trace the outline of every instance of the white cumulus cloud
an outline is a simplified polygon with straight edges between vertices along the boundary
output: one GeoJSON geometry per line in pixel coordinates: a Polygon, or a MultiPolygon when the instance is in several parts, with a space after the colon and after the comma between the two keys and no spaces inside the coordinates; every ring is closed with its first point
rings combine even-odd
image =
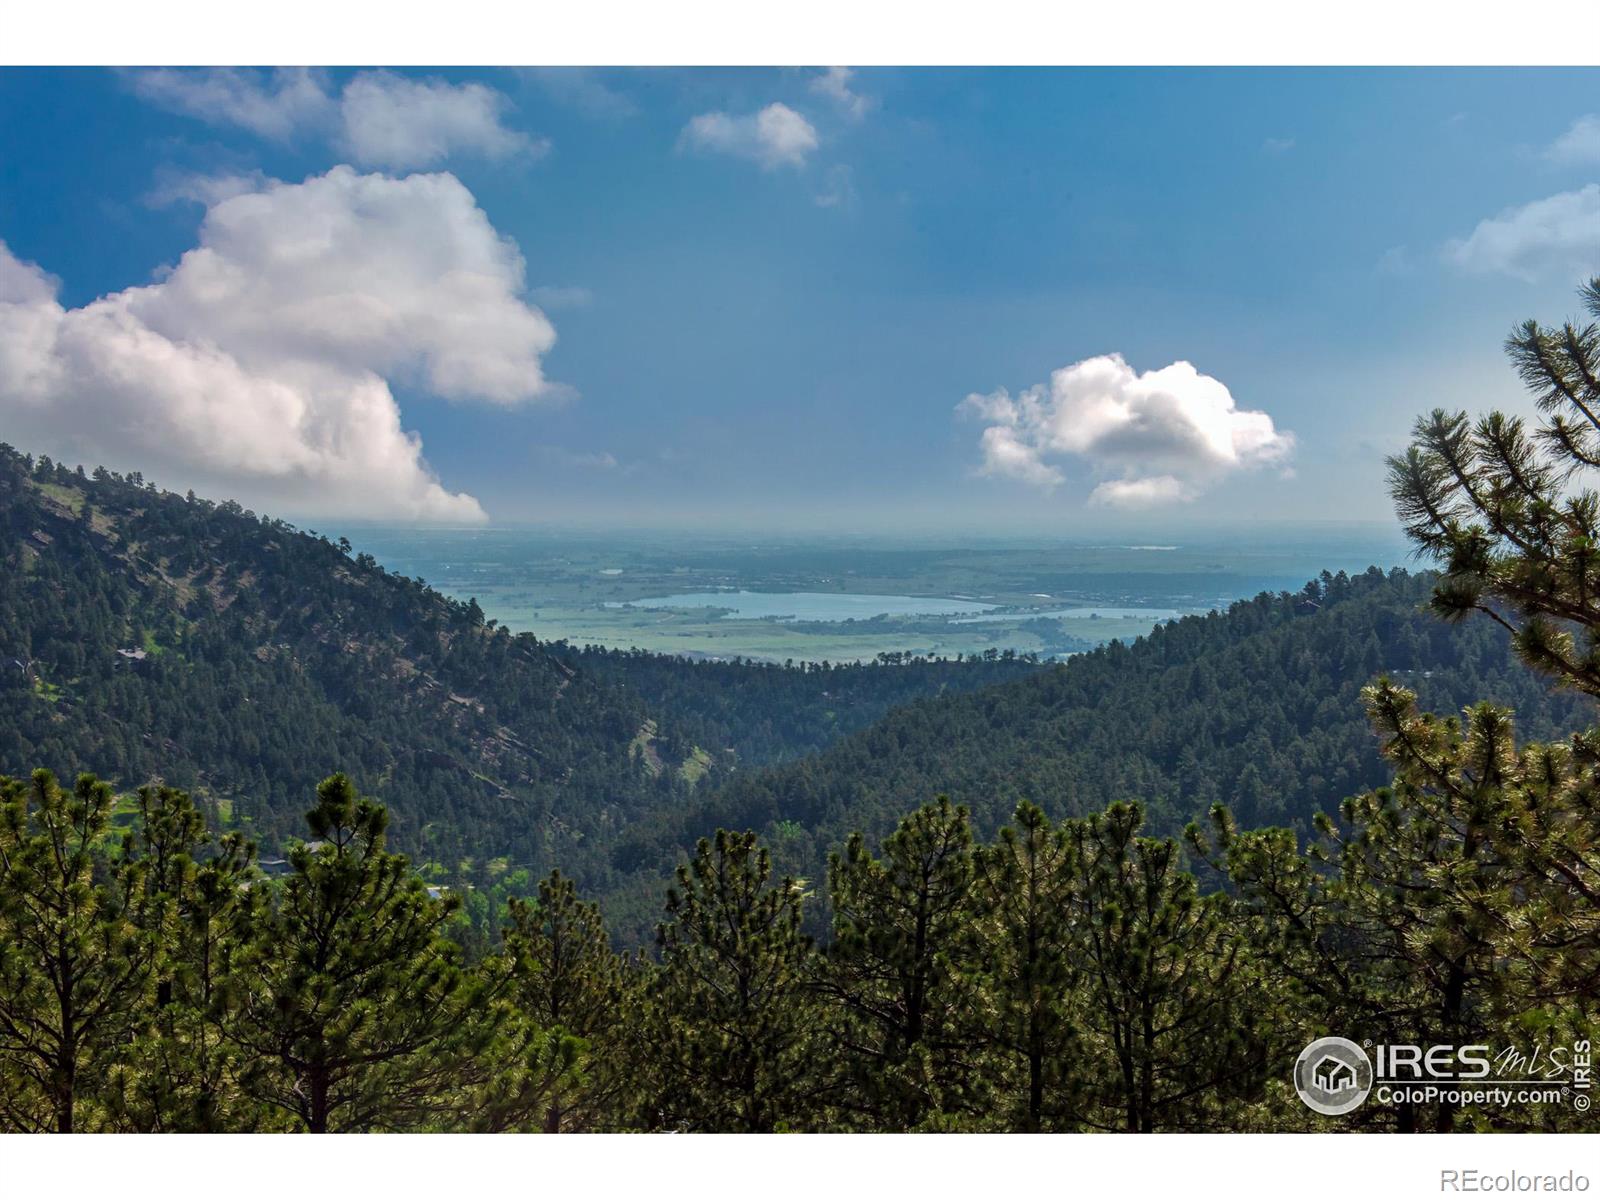
{"type": "Polygon", "coordinates": [[[1268,413],[1240,409],[1224,384],[1181,361],[1155,371],[1136,373],[1119,354],[1091,358],[1054,371],[1049,382],[1013,396],[1005,390],[968,396],[958,409],[988,422],[980,440],[984,474],[1013,478],[1051,489],[1065,481],[1062,462],[1078,460],[1099,480],[1090,497],[1092,503],[1124,507],[1142,507],[1192,500],[1222,477],[1240,470],[1286,463],[1294,448],[1293,434],[1278,430],[1268,413]]]}
{"type": "Polygon", "coordinates": [[[549,144],[506,125],[510,102],[503,93],[479,83],[452,84],[438,79],[416,79],[385,70],[359,72],[336,92],[322,74],[302,69],[282,69],[269,73],[233,68],[188,69],[164,68],[133,73],[134,92],[153,103],[216,125],[233,125],[280,142],[304,135],[328,139],[357,165],[401,170],[434,167],[456,153],[501,160],[516,156],[534,157],[547,151],[549,144]]]}
{"type": "Polygon", "coordinates": [[[691,119],[682,132],[680,143],[696,150],[726,154],[751,160],[770,170],[784,166],[803,166],[808,155],[818,148],[819,138],[813,126],[801,114],[781,103],[773,103],[755,113],[737,116],[720,111],[702,114],[691,119]]]}
{"type": "Polygon", "coordinates": [[[0,423],[14,443],[68,459],[142,471],[172,486],[196,486],[280,513],[475,521],[485,514],[470,494],[447,492],[423,458],[420,439],[404,429],[390,381],[405,382],[452,400],[514,405],[551,395],[540,364],[556,336],[545,315],[524,300],[524,264],[515,246],[497,233],[465,187],[448,173],[393,179],[339,167],[297,185],[270,181],[258,190],[229,195],[208,209],[195,246],[153,284],[118,291],[75,309],[61,305],[55,280],[0,245],[0,423]]]}
{"type": "Polygon", "coordinates": [[[1590,184],[1578,190],[1562,193],[1507,210],[1480,222],[1468,237],[1449,243],[1444,253],[1461,269],[1477,273],[1502,273],[1529,279],[1557,272],[1577,276],[1600,266],[1600,184],[1590,184]]]}

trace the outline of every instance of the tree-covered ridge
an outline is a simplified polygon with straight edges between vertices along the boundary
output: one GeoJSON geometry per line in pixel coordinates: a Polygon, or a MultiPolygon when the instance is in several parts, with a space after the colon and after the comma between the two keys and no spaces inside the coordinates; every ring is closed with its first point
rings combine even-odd
{"type": "Polygon", "coordinates": [[[1042,665],[1035,657],[997,650],[952,659],[886,652],[870,663],[775,663],[753,660],[714,661],[592,646],[573,652],[558,644],[565,660],[593,677],[635,690],[652,712],[672,714],[674,737],[688,737],[695,747],[727,751],[736,766],[768,765],[818,752],[845,735],[867,726],[892,709],[913,700],[963,693],[1030,674],[1042,665]]]}
{"type": "Polygon", "coordinates": [[[716,782],[745,764],[794,758],[870,721],[909,696],[968,689],[1037,669],[1013,658],[783,668],[714,664],[545,643],[499,628],[477,608],[380,568],[369,555],[224,503],[160,492],[137,477],[76,470],[0,447],[0,770],[21,771],[40,761],[67,775],[90,770],[126,789],[156,778],[191,791],[214,825],[243,828],[274,854],[299,826],[301,800],[323,762],[340,762],[360,787],[381,791],[390,807],[393,840],[442,878],[490,880],[515,871],[534,879],[558,863],[596,893],[622,888],[606,849],[621,828],[657,809],[681,806],[698,784],[716,782]]]}
{"type": "Polygon", "coordinates": [[[174,496],[100,470],[89,476],[6,450],[0,453],[0,719],[7,770],[46,760],[66,773],[92,769],[127,786],[155,777],[198,791],[213,810],[275,848],[295,828],[314,762],[339,761],[363,787],[381,786],[393,800],[394,837],[421,857],[449,862],[496,845],[506,854],[542,863],[656,802],[664,784],[641,762],[634,742],[650,716],[635,695],[592,683],[537,642],[486,624],[475,603],[458,603],[378,567],[371,558],[224,503],[174,496]]]}
{"type": "Polygon", "coordinates": [[[1285,825],[1309,833],[1315,814],[1336,811],[1343,798],[1384,783],[1389,774],[1362,716],[1359,690],[1382,672],[1415,689],[1426,708],[1449,712],[1481,699],[1515,708],[1530,737],[1552,738],[1592,724],[1592,701],[1558,690],[1516,660],[1504,631],[1486,623],[1450,628],[1426,611],[1434,576],[1372,570],[1356,577],[1326,575],[1297,594],[1263,594],[1221,612],[1167,623],[1132,645],[1111,644],[1025,678],[966,695],[913,702],[809,759],[733,779],[714,795],[667,821],[629,831],[618,848],[624,866],[670,852],[717,827],[757,829],[771,838],[783,864],[811,876],[854,828],[879,837],[905,812],[939,793],[967,806],[982,834],[998,828],[1021,799],[1037,802],[1054,817],[1084,815],[1119,800],[1140,799],[1153,829],[1172,834],[1219,802],[1228,804],[1243,827],[1285,825]]]}

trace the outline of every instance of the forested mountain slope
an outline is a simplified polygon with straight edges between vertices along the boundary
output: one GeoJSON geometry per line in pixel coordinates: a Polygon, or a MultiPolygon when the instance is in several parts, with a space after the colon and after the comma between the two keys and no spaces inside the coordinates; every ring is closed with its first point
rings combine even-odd
{"type": "Polygon", "coordinates": [[[1309,825],[1311,815],[1390,778],[1357,696],[1361,687],[1385,672],[1418,691],[1423,707],[1449,713],[1481,698],[1516,709],[1520,734],[1541,739],[1593,724],[1593,701],[1559,691],[1514,660],[1504,631],[1484,620],[1450,626],[1425,610],[1433,575],[1373,570],[1353,578],[1326,575],[1297,594],[1263,594],[1218,613],[1171,622],[1130,646],[1114,643],[1027,678],[966,695],[913,702],[814,757],[730,780],[714,795],[668,820],[629,830],[616,850],[622,869],[669,860],[700,835],[719,827],[760,830],[787,861],[782,865],[814,878],[831,850],[855,829],[882,836],[901,815],[941,793],[970,808],[985,835],[1007,820],[1019,799],[1031,799],[1056,816],[1086,814],[1122,798],[1145,802],[1153,831],[1172,833],[1221,799],[1246,826],[1309,825]]]}
{"type": "Polygon", "coordinates": [[[653,774],[634,747],[650,716],[636,695],[589,681],[534,640],[489,627],[475,604],[458,604],[328,541],[223,504],[169,495],[102,471],[89,477],[0,451],[0,770],[16,773],[44,763],[65,774],[92,769],[127,787],[155,776],[196,791],[223,822],[242,825],[271,849],[299,826],[316,781],[340,766],[391,804],[397,842],[421,858],[453,858],[486,850],[540,862],[557,860],[647,809],[675,784],[671,770],[653,774]]]}
{"type": "Polygon", "coordinates": [[[819,751],[845,734],[866,727],[898,705],[920,698],[966,692],[1030,674],[1042,667],[1035,659],[993,650],[963,659],[931,659],[904,654],[885,654],[873,663],[803,663],[785,665],[753,660],[723,661],[693,660],[641,651],[588,646],[577,652],[555,644],[565,660],[595,678],[633,689],[653,712],[671,714],[674,730],[700,747],[729,751],[734,766],[768,765],[819,751]]]}
{"type": "Polygon", "coordinates": [[[622,827],[657,810],[683,807],[698,784],[719,781],[744,762],[776,762],[819,748],[910,696],[978,686],[1038,669],[1021,661],[928,662],[808,670],[705,664],[552,645],[496,627],[482,612],[380,568],[368,555],[223,503],[159,492],[136,476],[84,473],[0,447],[0,774],[46,765],[66,777],[87,769],[126,789],[155,777],[193,791],[216,823],[245,828],[272,854],[295,833],[317,781],[339,769],[390,807],[395,845],[452,877],[515,866],[539,873],[557,864],[595,889],[614,885],[609,849],[622,827]]]}

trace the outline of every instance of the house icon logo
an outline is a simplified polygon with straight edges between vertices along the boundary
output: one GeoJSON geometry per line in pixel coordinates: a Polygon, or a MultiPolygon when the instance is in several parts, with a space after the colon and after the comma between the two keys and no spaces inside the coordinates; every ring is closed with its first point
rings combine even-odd
{"type": "Polygon", "coordinates": [[[1293,1073],[1296,1090],[1302,1101],[1312,1110],[1326,1116],[1339,1116],[1353,1111],[1367,1098],[1373,1083],[1372,1065],[1365,1051],[1353,1041],[1339,1037],[1326,1037],[1314,1041],[1303,1050],[1296,1061],[1293,1073]]]}
{"type": "Polygon", "coordinates": [[[1317,1086],[1327,1092],[1341,1092],[1355,1085],[1355,1069],[1342,1059],[1332,1054],[1328,1054],[1317,1063],[1312,1072],[1312,1077],[1317,1086]]]}

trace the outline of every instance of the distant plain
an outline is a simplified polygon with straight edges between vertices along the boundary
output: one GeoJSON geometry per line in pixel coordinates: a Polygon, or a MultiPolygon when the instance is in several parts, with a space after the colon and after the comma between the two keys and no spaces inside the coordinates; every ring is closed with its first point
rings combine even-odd
{"type": "Polygon", "coordinates": [[[518,529],[404,529],[371,527],[350,532],[353,543],[391,569],[420,578],[453,597],[476,598],[488,618],[543,639],[720,659],[861,661],[883,654],[969,655],[994,650],[1061,658],[1113,639],[1133,640],[1164,619],[1218,608],[1261,591],[1296,590],[1323,570],[1388,569],[1405,559],[1399,540],[1380,529],[1289,541],[1243,536],[1095,543],[1077,541],[935,545],[863,538],[778,539],[682,537],[656,533],[594,534],[518,529]]]}

